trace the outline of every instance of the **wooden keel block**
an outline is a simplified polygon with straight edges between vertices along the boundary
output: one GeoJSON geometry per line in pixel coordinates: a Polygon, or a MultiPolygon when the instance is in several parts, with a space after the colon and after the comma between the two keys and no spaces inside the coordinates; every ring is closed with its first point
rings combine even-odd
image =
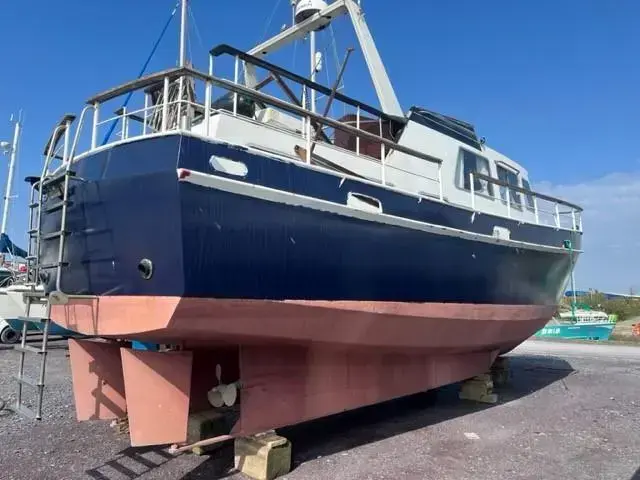
{"type": "Polygon", "coordinates": [[[246,476],[256,480],[273,480],[290,472],[291,466],[291,444],[288,440],[273,433],[266,434],[243,438],[237,438],[235,441],[235,468],[246,476]]]}
{"type": "Polygon", "coordinates": [[[191,414],[188,419],[187,434],[187,443],[194,443],[228,433],[224,415],[218,411],[212,410],[193,414],[191,414]]]}
{"type": "Polygon", "coordinates": [[[128,436],[129,432],[130,434],[128,417],[123,417],[112,421],[111,423],[111,427],[115,430],[117,434],[127,434],[128,436]]]}
{"type": "Polygon", "coordinates": [[[493,387],[494,385],[490,374],[483,374],[463,382],[459,395],[459,399],[468,400],[484,403],[496,403],[498,399],[497,395],[493,391],[493,387]]]}

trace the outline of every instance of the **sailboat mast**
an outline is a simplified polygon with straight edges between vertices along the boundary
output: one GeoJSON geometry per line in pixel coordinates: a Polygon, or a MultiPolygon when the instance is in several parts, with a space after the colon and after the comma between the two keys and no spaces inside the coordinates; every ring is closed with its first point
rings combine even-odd
{"type": "Polygon", "coordinates": [[[21,114],[15,124],[13,141],[11,146],[10,155],[10,159],[8,176],[4,199],[2,223],[0,229],[0,233],[5,234],[7,230],[8,217],[11,197],[13,180],[17,158],[19,140],[21,132],[21,114]]]}
{"type": "Polygon", "coordinates": [[[187,31],[188,0],[181,0],[181,15],[180,38],[180,67],[186,67],[186,53],[187,31]]]}
{"type": "MultiPolygon", "coordinates": [[[[311,81],[316,82],[317,65],[316,62],[316,32],[311,30],[310,34],[310,38],[311,72],[311,81]]],[[[317,93],[315,89],[311,89],[311,112],[316,113],[316,105],[317,93]]]]}

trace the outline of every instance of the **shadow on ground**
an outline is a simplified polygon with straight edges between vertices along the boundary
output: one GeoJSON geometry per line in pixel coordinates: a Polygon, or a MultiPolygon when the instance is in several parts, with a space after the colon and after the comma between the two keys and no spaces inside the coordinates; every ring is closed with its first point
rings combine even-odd
{"type": "MultiPolygon", "coordinates": [[[[119,479],[123,477],[133,480],[177,459],[171,454],[155,447],[148,448],[127,448],[118,453],[115,458],[97,467],[86,471],[87,477],[97,480],[111,480],[114,471],[119,479]]],[[[231,467],[233,463],[233,445],[229,444],[216,451],[216,455],[210,457],[207,461],[208,469],[206,478],[214,478],[219,479],[224,478],[232,474],[231,467]]]]}
{"type": "MultiPolygon", "coordinates": [[[[333,416],[300,425],[279,430],[280,434],[291,440],[293,448],[293,468],[319,457],[324,457],[349,450],[365,444],[371,443],[490,408],[495,406],[458,400],[459,385],[451,385],[439,389],[333,416]]],[[[522,398],[551,384],[564,381],[566,377],[574,373],[573,368],[566,361],[552,357],[522,356],[510,356],[512,376],[508,386],[498,391],[501,397],[498,405],[522,398]]],[[[215,454],[184,477],[183,480],[192,480],[198,478],[223,478],[227,471],[221,471],[219,454],[215,454]]],[[[226,468],[232,469],[232,457],[226,468]]]]}

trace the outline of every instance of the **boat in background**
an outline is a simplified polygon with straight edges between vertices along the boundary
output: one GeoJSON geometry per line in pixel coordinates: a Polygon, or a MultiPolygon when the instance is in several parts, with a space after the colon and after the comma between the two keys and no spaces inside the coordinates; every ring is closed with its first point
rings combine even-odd
{"type": "Polygon", "coordinates": [[[534,337],[543,338],[561,338],[566,339],[599,340],[604,341],[609,339],[615,327],[616,323],[613,317],[602,311],[595,311],[586,307],[573,309],[575,310],[562,312],[551,320],[548,324],[536,333],[534,337]]]}
{"type": "Polygon", "coordinates": [[[101,341],[69,341],[77,419],[128,417],[133,446],[186,442],[189,416],[213,409],[229,418],[227,436],[246,436],[458,382],[488,371],[497,356],[525,341],[552,317],[582,246],[581,207],[531,190],[525,167],[490,147],[470,123],[420,107],[401,108],[359,4],[353,0],[297,0],[293,25],[247,52],[223,44],[211,50],[207,73],[186,65],[187,0],[183,0],[180,67],[147,75],[92,97],[77,119],[66,115],[52,131],[41,176],[33,182],[29,277],[43,283],[54,321],[69,330],[96,337],[101,341]],[[380,104],[380,109],[347,96],[340,83],[352,50],[348,49],[332,87],[315,82],[319,63],[314,41],[334,20],[345,17],[353,28],[380,104]],[[265,60],[266,55],[308,37],[311,48],[311,72],[295,73],[265,60]],[[340,103],[340,117],[330,116],[334,102],[340,103]],[[224,70],[227,61],[234,79],[224,78],[224,70]],[[122,129],[112,137],[116,122],[122,129]]]}

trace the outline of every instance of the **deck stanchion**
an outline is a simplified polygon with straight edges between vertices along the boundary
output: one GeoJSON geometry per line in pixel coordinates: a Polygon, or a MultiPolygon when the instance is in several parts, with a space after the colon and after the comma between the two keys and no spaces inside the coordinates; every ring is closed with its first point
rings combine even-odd
{"type": "Polygon", "coordinates": [[[310,117],[306,117],[306,159],[308,164],[311,164],[312,157],[311,148],[311,119],[310,117]]]}
{"type": "Polygon", "coordinates": [[[65,123],[64,141],[63,154],[63,164],[65,164],[70,160],[69,156],[70,140],[71,121],[67,120],[65,123]]]}
{"type": "MultiPolygon", "coordinates": [[[[237,56],[235,57],[234,76],[234,83],[237,85],[239,81],[239,57],[237,56]]],[[[237,116],[238,102],[238,95],[237,90],[234,94],[233,107],[233,112],[234,116],[237,116]]]]}
{"type": "Polygon", "coordinates": [[[469,175],[470,185],[471,205],[473,211],[475,212],[476,208],[475,203],[475,190],[474,177],[473,172],[470,172],[469,175]]]}
{"type": "MultiPolygon", "coordinates": [[[[357,107],[356,122],[356,130],[360,130],[361,115],[361,111],[360,106],[357,107]]],[[[356,153],[358,157],[360,154],[360,135],[356,136],[356,153]]]]}
{"type": "Polygon", "coordinates": [[[381,180],[383,185],[386,185],[386,175],[385,152],[385,145],[381,143],[381,180]]]}
{"type": "Polygon", "coordinates": [[[205,127],[206,135],[208,135],[210,127],[211,110],[212,90],[212,86],[211,82],[207,81],[206,83],[205,98],[205,112],[204,110],[205,118],[205,127]]]}
{"type": "Polygon", "coordinates": [[[143,127],[142,134],[144,137],[147,133],[148,121],[148,114],[150,103],[150,95],[149,93],[145,93],[144,113],[143,114],[143,127]]]}
{"type": "Polygon", "coordinates": [[[167,131],[168,127],[169,103],[169,77],[164,77],[163,98],[162,122],[162,132],[167,131]]]}
{"type": "Polygon", "coordinates": [[[122,107],[122,130],[121,139],[125,141],[128,137],[128,122],[127,111],[126,107],[122,107]]]}
{"type": "Polygon", "coordinates": [[[93,120],[92,131],[91,150],[95,149],[97,146],[97,136],[98,130],[99,116],[100,104],[96,102],[93,106],[93,120]]]}

